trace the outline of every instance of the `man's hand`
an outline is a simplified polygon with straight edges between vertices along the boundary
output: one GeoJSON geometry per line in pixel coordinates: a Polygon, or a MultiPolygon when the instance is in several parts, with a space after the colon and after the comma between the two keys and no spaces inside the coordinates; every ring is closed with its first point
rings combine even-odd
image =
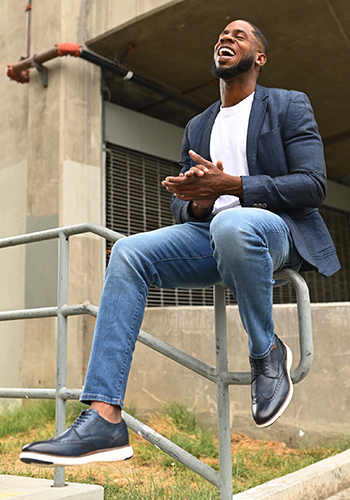
{"type": "Polygon", "coordinates": [[[223,194],[228,194],[238,196],[242,196],[243,192],[241,178],[237,176],[232,176],[223,172],[223,166],[221,161],[216,162],[216,166],[190,149],[189,153],[191,158],[197,163],[186,172],[181,174],[177,177],[167,177],[162,183],[163,186],[181,200],[193,202],[189,206],[190,214],[197,219],[202,219],[208,216],[216,199],[223,194]]]}
{"type": "Polygon", "coordinates": [[[220,194],[217,190],[217,186],[219,179],[216,179],[216,173],[222,174],[223,169],[221,161],[216,165],[206,160],[199,155],[192,151],[188,151],[193,160],[197,162],[196,166],[192,167],[186,172],[181,174],[177,177],[167,177],[162,183],[163,186],[177,197],[185,201],[202,200],[211,200],[211,205],[220,194]]]}
{"type": "Polygon", "coordinates": [[[190,149],[189,153],[192,159],[197,162],[196,166],[192,167],[186,172],[176,177],[167,177],[162,183],[163,186],[181,200],[188,201],[194,201],[200,205],[202,204],[208,206],[208,203],[212,204],[220,195],[225,194],[239,196],[243,195],[241,178],[236,176],[232,176],[223,172],[223,166],[221,161],[218,161],[216,165],[203,158],[190,149]]]}
{"type": "MultiPolygon", "coordinates": [[[[195,176],[201,177],[209,172],[209,167],[204,163],[210,163],[203,159],[202,157],[191,150],[189,153],[194,160],[199,162],[198,164],[190,169],[184,173],[180,173],[179,175],[188,177],[195,176]]],[[[204,200],[192,200],[191,212],[195,212],[194,211],[198,212],[197,215],[204,215],[200,213],[200,209],[206,209],[205,214],[206,216],[208,211],[207,209],[211,208],[215,201],[215,199],[208,199],[204,200]]],[[[216,166],[219,170],[223,171],[223,166],[221,161],[216,162],[216,166]]]]}

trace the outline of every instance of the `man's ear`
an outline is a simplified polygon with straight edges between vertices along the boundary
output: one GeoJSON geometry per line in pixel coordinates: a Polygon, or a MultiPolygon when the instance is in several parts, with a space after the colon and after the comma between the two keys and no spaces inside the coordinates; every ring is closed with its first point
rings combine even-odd
{"type": "Polygon", "coordinates": [[[267,55],[262,52],[258,52],[256,58],[256,64],[262,68],[266,63],[267,61],[267,55]]]}

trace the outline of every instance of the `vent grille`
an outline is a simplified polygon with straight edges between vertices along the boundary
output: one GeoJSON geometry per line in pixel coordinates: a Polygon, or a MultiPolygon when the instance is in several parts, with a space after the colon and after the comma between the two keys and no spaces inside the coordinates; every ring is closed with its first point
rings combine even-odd
{"type": "MultiPolygon", "coordinates": [[[[150,155],[134,151],[111,143],[106,143],[106,224],[108,228],[129,236],[139,232],[148,231],[175,224],[170,209],[171,194],[161,185],[161,181],[168,175],[179,175],[179,164],[150,155]]],[[[200,290],[170,289],[159,289],[152,287],[148,295],[147,306],[152,307],[180,305],[213,305],[213,293],[211,288],[200,290]]],[[[107,241],[107,264],[112,245],[107,241]]]]}

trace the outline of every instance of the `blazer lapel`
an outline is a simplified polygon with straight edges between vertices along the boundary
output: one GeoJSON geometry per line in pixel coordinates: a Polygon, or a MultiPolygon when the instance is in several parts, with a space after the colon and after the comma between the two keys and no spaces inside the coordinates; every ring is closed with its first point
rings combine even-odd
{"type": "Polygon", "coordinates": [[[247,159],[249,171],[251,175],[257,174],[260,172],[256,172],[256,164],[258,145],[258,141],[260,133],[268,102],[268,89],[267,89],[256,84],[255,94],[251,110],[248,127],[247,138],[247,159]]]}
{"type": "Polygon", "coordinates": [[[220,110],[221,102],[219,101],[210,106],[208,115],[203,116],[198,128],[200,135],[198,143],[198,153],[207,160],[211,161],[210,150],[210,137],[212,128],[216,117],[220,110]]]}

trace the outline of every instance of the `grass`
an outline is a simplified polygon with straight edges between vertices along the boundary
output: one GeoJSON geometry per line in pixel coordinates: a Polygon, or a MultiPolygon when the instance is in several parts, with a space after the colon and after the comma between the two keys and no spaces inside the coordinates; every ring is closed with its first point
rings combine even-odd
{"type": "MultiPolygon", "coordinates": [[[[78,468],[66,467],[66,481],[71,482],[82,482],[90,484],[99,484],[104,486],[104,500],[219,500],[220,495],[218,489],[131,431],[130,438],[134,451],[134,457],[131,461],[108,464],[98,464],[78,468]]],[[[346,443],[340,448],[291,449],[280,442],[251,439],[242,434],[233,434],[231,438],[232,450],[233,491],[237,493],[299,469],[340,452],[348,447],[350,443],[346,443]]],[[[0,474],[8,474],[53,479],[53,470],[28,466],[19,461],[18,457],[21,447],[26,443],[36,440],[47,439],[54,435],[54,403],[48,401],[30,402],[12,411],[6,409],[0,416],[0,474]]],[[[213,433],[202,429],[197,423],[195,415],[179,404],[174,402],[165,407],[146,423],[154,429],[215,469],[219,467],[217,440],[213,433]]],[[[79,402],[67,402],[67,426],[75,419],[83,407],[79,402]]],[[[137,417],[135,407],[128,410],[137,417]]]]}

